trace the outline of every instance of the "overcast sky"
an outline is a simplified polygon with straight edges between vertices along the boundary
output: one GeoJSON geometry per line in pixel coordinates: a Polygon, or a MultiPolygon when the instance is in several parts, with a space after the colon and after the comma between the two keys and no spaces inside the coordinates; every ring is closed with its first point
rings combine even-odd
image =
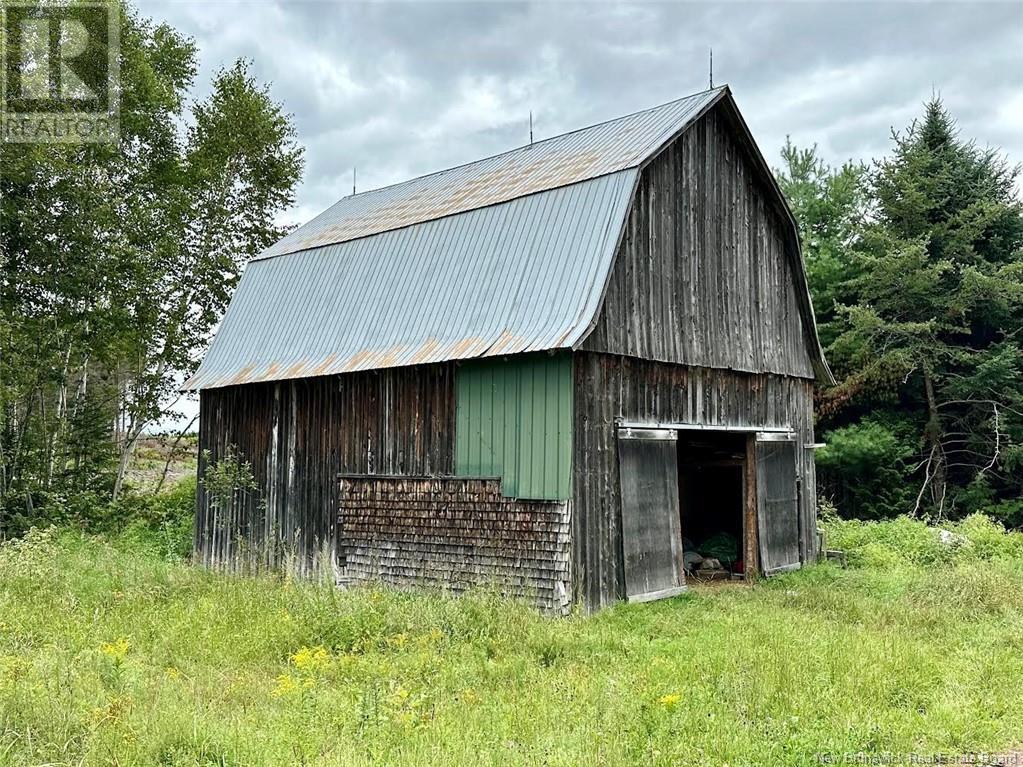
{"type": "Polygon", "coordinates": [[[1004,149],[1015,163],[1023,160],[1023,3],[900,3],[567,4],[472,3],[196,2],[142,1],[141,12],[196,38],[201,55],[200,96],[214,71],[240,57],[252,60],[255,74],[295,118],[300,143],[306,148],[306,172],[290,222],[301,223],[351,191],[353,166],[357,166],[360,191],[487,156],[528,142],[528,113],[532,109],[537,139],[662,103],[708,87],[708,49],[714,47],[714,84],[729,84],[765,156],[773,165],[787,133],[800,145],[818,144],[830,162],[878,157],[889,149],[890,128],[906,126],[933,92],[939,92],[967,135],[1004,149]]]}

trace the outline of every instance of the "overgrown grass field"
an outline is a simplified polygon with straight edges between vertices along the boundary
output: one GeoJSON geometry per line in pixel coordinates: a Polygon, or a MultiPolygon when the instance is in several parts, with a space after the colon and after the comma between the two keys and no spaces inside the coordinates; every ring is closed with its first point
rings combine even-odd
{"type": "Polygon", "coordinates": [[[1009,751],[1023,741],[1023,534],[1008,534],[978,516],[945,534],[908,519],[879,524],[829,522],[829,545],[848,549],[849,569],[823,564],[758,585],[698,590],[670,601],[617,607],[592,617],[544,618],[526,606],[483,594],[462,598],[371,589],[341,592],[328,585],[212,574],[134,543],[49,531],[0,546],[0,765],[211,765],[506,764],[805,765],[821,763],[817,754],[1009,751]]]}

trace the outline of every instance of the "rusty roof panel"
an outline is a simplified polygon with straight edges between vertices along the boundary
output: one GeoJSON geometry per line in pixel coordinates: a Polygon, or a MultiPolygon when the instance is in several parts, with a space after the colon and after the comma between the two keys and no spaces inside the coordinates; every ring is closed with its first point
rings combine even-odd
{"type": "Polygon", "coordinates": [[[345,198],[256,257],[263,258],[344,242],[500,203],[531,194],[554,189],[640,165],[728,91],[724,87],[696,94],[644,111],[534,143],[496,156],[345,198]]]}
{"type": "Polygon", "coordinates": [[[192,390],[237,384],[570,347],[581,338],[594,318],[639,171],[632,168],[562,187],[345,242],[324,245],[282,257],[250,261],[204,362],[184,387],[192,390]]]}

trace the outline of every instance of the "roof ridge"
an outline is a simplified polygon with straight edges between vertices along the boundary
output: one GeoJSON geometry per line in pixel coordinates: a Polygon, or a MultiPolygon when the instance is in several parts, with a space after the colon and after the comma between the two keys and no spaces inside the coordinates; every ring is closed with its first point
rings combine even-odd
{"type": "Polygon", "coordinates": [[[673,105],[708,93],[726,90],[730,86],[723,85],[688,94],[678,98],[649,107],[583,126],[536,141],[531,144],[524,144],[486,156],[415,176],[396,182],[342,197],[328,207],[328,210],[343,201],[397,187],[434,176],[439,175],[497,158],[535,146],[581,132],[673,105]]]}
{"type": "Polygon", "coordinates": [[[359,193],[343,197],[251,259],[259,260],[368,236],[484,207],[642,165],[668,141],[730,92],[727,84],[553,136],[486,157],[359,193]]]}

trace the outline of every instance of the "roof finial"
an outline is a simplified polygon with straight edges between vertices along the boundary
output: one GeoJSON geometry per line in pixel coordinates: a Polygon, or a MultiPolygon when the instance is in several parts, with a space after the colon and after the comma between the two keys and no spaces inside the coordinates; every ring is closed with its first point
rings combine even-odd
{"type": "Polygon", "coordinates": [[[709,50],[709,88],[712,89],[714,88],[713,73],[713,50],[711,47],[709,50]]]}
{"type": "Polygon", "coordinates": [[[533,117],[531,109],[529,112],[529,137],[530,141],[529,142],[531,146],[533,143],[533,117]]]}
{"type": "Polygon", "coordinates": [[[355,166],[353,166],[353,176],[352,195],[354,196],[356,193],[356,174],[357,170],[355,166]]]}

